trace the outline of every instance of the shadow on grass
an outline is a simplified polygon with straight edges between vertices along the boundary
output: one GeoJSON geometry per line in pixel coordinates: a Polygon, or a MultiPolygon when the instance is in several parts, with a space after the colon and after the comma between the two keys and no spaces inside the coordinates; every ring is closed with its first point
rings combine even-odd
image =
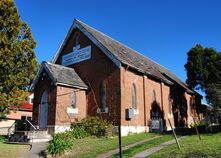
{"type": "MultiPolygon", "coordinates": [[[[161,144],[165,142],[173,139],[174,138],[170,135],[164,135],[164,136],[159,138],[153,139],[149,141],[142,144],[137,145],[128,149],[123,151],[123,157],[130,157],[138,153],[151,148],[161,144]]],[[[118,158],[119,156],[119,154],[114,154],[114,155],[109,158],[118,158]]]]}

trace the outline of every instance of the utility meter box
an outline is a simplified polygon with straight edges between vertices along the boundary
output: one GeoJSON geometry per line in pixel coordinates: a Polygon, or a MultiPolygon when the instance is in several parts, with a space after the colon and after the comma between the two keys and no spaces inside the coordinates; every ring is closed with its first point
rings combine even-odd
{"type": "Polygon", "coordinates": [[[132,108],[128,108],[130,109],[126,109],[125,112],[126,116],[126,120],[128,120],[128,121],[132,119],[134,116],[134,109],[132,108]]]}

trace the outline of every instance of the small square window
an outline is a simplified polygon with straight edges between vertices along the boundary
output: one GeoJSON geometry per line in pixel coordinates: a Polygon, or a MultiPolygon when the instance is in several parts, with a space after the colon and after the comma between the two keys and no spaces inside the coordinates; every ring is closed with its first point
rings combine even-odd
{"type": "Polygon", "coordinates": [[[31,121],[32,119],[32,117],[30,116],[21,116],[21,120],[27,120],[31,121]]]}

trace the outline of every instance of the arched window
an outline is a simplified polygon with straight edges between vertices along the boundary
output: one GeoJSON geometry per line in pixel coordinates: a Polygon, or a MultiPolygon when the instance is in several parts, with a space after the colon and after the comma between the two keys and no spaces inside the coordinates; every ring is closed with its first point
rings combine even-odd
{"type": "Polygon", "coordinates": [[[152,102],[151,107],[152,108],[151,111],[151,117],[152,119],[159,118],[160,112],[160,107],[158,102],[157,104],[156,96],[156,92],[157,91],[153,90],[152,98],[152,102]]]}
{"type": "Polygon", "coordinates": [[[106,104],[106,85],[104,81],[102,81],[99,88],[99,94],[100,106],[101,112],[105,112],[106,104]]]}
{"type": "Polygon", "coordinates": [[[76,102],[77,98],[75,90],[74,89],[71,95],[71,106],[72,108],[76,108],[76,102]]]}
{"type": "Polygon", "coordinates": [[[132,108],[137,109],[137,94],[136,87],[135,83],[133,83],[132,88],[132,108]]]}

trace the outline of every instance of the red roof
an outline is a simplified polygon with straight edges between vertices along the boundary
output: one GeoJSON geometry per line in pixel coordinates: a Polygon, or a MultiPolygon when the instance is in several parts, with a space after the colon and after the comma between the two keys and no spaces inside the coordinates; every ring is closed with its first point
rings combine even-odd
{"type": "Polygon", "coordinates": [[[28,110],[32,111],[32,107],[33,105],[28,102],[24,103],[21,107],[21,110],[28,110]]]}

